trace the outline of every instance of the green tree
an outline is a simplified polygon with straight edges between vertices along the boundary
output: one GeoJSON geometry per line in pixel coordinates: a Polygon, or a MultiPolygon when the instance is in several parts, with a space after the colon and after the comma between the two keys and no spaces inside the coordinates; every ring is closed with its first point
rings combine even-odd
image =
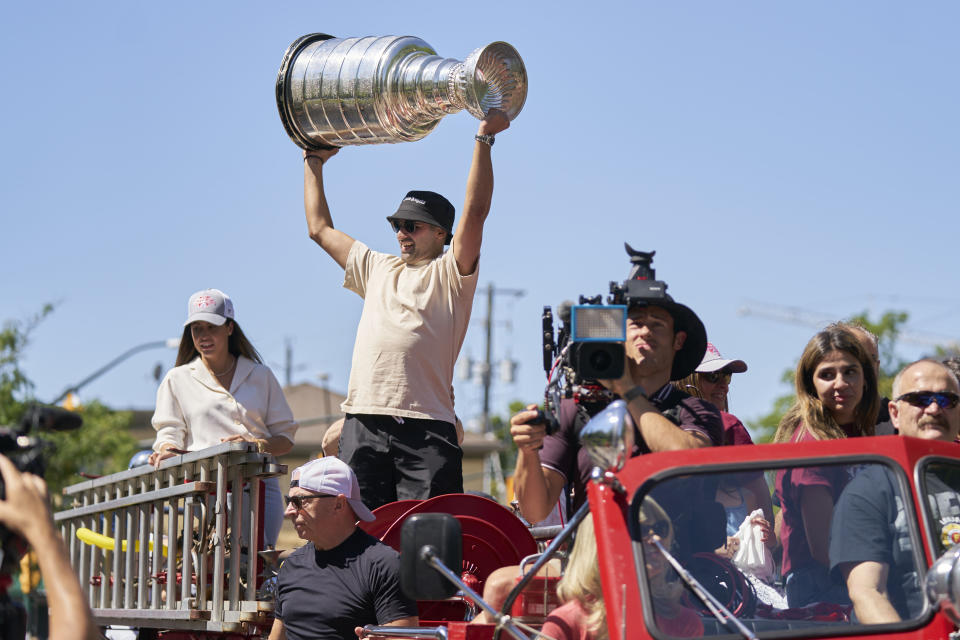
{"type": "MultiPolygon", "coordinates": [[[[868,312],[864,311],[850,317],[847,321],[863,326],[877,336],[880,359],[878,382],[879,391],[882,396],[889,397],[894,376],[906,362],[899,357],[896,352],[897,341],[902,328],[908,320],[908,313],[904,311],[885,311],[877,321],[870,320],[868,312]]],[[[799,354],[792,367],[785,370],[781,377],[781,382],[787,385],[791,391],[775,398],[771,411],[756,419],[746,423],[755,436],[755,442],[771,442],[781,418],[797,399],[793,391],[796,365],[799,360],[799,354]]]]}
{"type": "Polygon", "coordinates": [[[20,368],[19,363],[21,356],[29,341],[29,335],[40,322],[54,309],[49,303],[37,314],[25,320],[5,322],[0,334],[0,425],[12,425],[20,420],[32,391],[32,384],[20,368]]]}
{"type": "MultiPolygon", "coordinates": [[[[114,412],[96,401],[78,411],[84,419],[84,425],[77,431],[30,433],[45,442],[47,469],[45,476],[52,496],[58,497],[63,487],[81,480],[79,473],[101,475],[125,469],[130,458],[137,449],[137,444],[128,431],[132,417],[131,412],[114,412]]],[[[23,321],[7,321],[0,332],[0,425],[16,426],[28,405],[34,402],[33,385],[20,366],[22,356],[30,341],[30,335],[39,323],[54,310],[52,305],[46,305],[39,313],[23,321]]]]}
{"type": "Polygon", "coordinates": [[[496,415],[491,417],[491,429],[496,439],[503,443],[504,449],[499,453],[500,459],[501,467],[505,476],[512,475],[516,462],[517,454],[517,448],[513,441],[510,431],[510,425],[509,421],[512,416],[526,408],[526,403],[518,400],[514,400],[508,404],[508,416],[505,420],[502,416],[496,415]]]}
{"type": "Polygon", "coordinates": [[[62,488],[83,480],[81,473],[100,476],[126,469],[130,459],[140,448],[130,433],[132,413],[128,411],[113,411],[96,400],[77,410],[83,418],[83,426],[75,431],[47,433],[43,435],[44,440],[51,443],[53,447],[48,458],[46,478],[51,495],[60,495],[62,488]]]}

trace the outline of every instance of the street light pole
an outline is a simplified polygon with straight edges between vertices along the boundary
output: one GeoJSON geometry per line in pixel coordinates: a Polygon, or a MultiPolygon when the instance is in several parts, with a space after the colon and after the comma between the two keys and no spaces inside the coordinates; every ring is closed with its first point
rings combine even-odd
{"type": "Polygon", "coordinates": [[[56,405],[66,398],[69,394],[78,392],[82,388],[114,367],[137,353],[147,350],[159,348],[178,348],[180,342],[180,338],[171,338],[166,340],[149,342],[134,347],[126,351],[103,366],[79,382],[66,388],[52,403],[56,405]]]}

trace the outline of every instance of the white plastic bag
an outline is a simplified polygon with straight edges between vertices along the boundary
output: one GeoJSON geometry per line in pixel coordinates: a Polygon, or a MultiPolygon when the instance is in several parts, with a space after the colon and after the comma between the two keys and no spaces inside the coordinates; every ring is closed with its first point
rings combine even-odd
{"type": "Polygon", "coordinates": [[[736,535],[740,542],[739,547],[732,560],[737,567],[743,572],[754,575],[761,580],[770,581],[774,578],[775,566],[772,555],[762,539],[763,532],[760,526],[751,521],[756,517],[763,518],[763,513],[761,509],[757,509],[748,515],[740,526],[736,535]]]}

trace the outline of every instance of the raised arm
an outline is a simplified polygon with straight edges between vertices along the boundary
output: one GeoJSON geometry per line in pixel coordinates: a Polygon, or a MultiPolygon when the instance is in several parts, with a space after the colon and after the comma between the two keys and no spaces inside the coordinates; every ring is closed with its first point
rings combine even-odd
{"type": "MultiPolygon", "coordinates": [[[[491,145],[475,140],[471,166],[467,182],[465,200],[461,217],[454,235],[453,251],[459,272],[463,275],[471,275],[475,270],[481,247],[483,226],[490,209],[494,183],[491,156],[491,145]]],[[[507,129],[511,124],[505,112],[492,108],[481,122],[477,135],[494,135],[507,129]]]]}
{"type": "Polygon", "coordinates": [[[304,151],[304,203],[309,235],[318,244],[343,268],[354,241],[350,236],[334,228],[323,188],[323,166],[326,161],[338,152],[338,148],[304,151]]]}
{"type": "Polygon", "coordinates": [[[51,640],[81,639],[92,640],[100,637],[93,622],[93,618],[78,580],[72,571],[67,551],[62,539],[54,527],[47,503],[47,486],[41,478],[27,473],[21,474],[7,458],[0,454],[0,469],[6,488],[6,500],[0,500],[0,522],[23,537],[37,554],[40,571],[46,587],[50,621],[49,636],[51,640]]]}

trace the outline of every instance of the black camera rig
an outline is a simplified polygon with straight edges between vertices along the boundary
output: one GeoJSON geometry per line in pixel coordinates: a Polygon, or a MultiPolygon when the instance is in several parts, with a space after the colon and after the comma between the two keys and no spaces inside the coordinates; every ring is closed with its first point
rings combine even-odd
{"type": "MultiPolygon", "coordinates": [[[[35,431],[60,431],[78,429],[82,424],[82,418],[78,414],[56,407],[33,405],[27,409],[17,427],[0,427],[0,453],[7,457],[21,473],[30,473],[43,477],[46,470],[46,455],[51,443],[31,435],[35,431]]],[[[14,535],[4,526],[0,524],[0,575],[8,574],[15,570],[20,558],[26,550],[26,543],[20,536],[14,535]]],[[[0,477],[0,499],[5,499],[5,484],[0,477]]]]}
{"type": "Polygon", "coordinates": [[[603,305],[603,295],[579,296],[579,304],[561,303],[556,311],[561,323],[555,337],[553,310],[545,305],[542,316],[543,364],[547,379],[545,419],[551,433],[555,428],[561,398],[572,398],[579,404],[594,405],[602,409],[614,396],[598,381],[602,379],[616,379],[623,375],[625,363],[624,343],[626,338],[626,321],[629,307],[639,304],[673,304],[672,299],[667,294],[667,284],[656,279],[652,262],[656,251],[644,252],[635,250],[625,242],[625,248],[630,260],[631,268],[627,279],[620,283],[611,281],[607,303],[603,305]]]}

